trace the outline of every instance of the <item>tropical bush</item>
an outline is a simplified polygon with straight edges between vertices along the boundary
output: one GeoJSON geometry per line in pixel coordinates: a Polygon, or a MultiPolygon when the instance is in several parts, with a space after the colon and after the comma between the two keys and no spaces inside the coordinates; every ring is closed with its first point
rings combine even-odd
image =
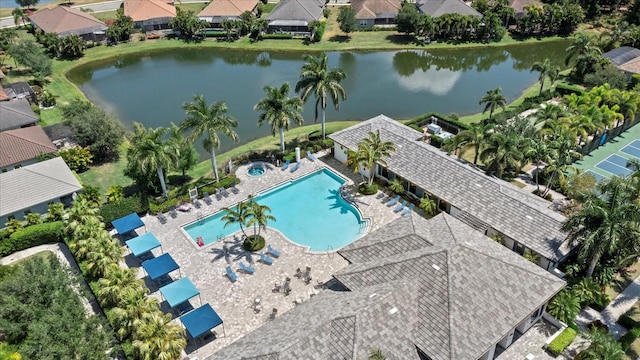
{"type": "Polygon", "coordinates": [[[581,310],[579,298],[569,289],[565,288],[552,298],[548,306],[548,313],[557,319],[567,324],[571,324],[574,323],[575,318],[581,310]]]}
{"type": "Polygon", "coordinates": [[[378,192],[378,187],[375,183],[370,185],[366,183],[361,183],[363,184],[360,184],[358,189],[361,194],[366,195],[372,195],[378,192]]]}
{"type": "Polygon", "coordinates": [[[56,153],[61,157],[62,157],[71,170],[76,172],[81,173],[89,169],[89,167],[93,162],[93,156],[90,151],[89,147],[83,147],[75,146],[77,147],[62,149],[56,153]]]}
{"type": "Polygon", "coordinates": [[[555,356],[560,355],[565,348],[571,344],[577,335],[577,333],[574,329],[570,328],[566,328],[563,332],[559,334],[556,338],[549,343],[547,350],[555,356]]]}
{"type": "Polygon", "coordinates": [[[135,212],[139,214],[145,213],[150,208],[146,197],[140,194],[136,194],[132,196],[124,198],[118,201],[102,204],[100,207],[100,215],[105,223],[110,225],[112,221],[135,212]]]}
{"type": "Polygon", "coordinates": [[[29,226],[21,229],[13,233],[8,237],[0,239],[0,257],[5,256],[11,253],[46,243],[58,242],[62,241],[62,221],[57,221],[55,222],[43,223],[29,226]]]}

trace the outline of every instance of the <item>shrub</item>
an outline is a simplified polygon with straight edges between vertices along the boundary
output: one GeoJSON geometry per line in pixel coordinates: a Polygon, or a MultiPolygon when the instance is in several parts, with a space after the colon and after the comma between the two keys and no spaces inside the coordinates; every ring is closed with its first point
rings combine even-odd
{"type": "Polygon", "coordinates": [[[625,335],[621,337],[619,341],[623,351],[626,351],[630,346],[640,335],[640,328],[638,327],[634,327],[629,330],[625,335]]]}
{"type": "Polygon", "coordinates": [[[248,251],[258,251],[264,248],[265,246],[265,241],[264,237],[256,235],[257,239],[254,239],[254,235],[250,235],[244,240],[243,245],[244,249],[248,251]]]}
{"type": "Polygon", "coordinates": [[[570,328],[567,328],[561,333],[548,345],[547,350],[555,356],[560,355],[565,348],[572,343],[578,333],[574,329],[570,328]]]}
{"type": "Polygon", "coordinates": [[[630,330],[630,329],[638,327],[640,328],[640,323],[629,316],[625,314],[620,317],[617,322],[621,325],[630,330]]]}
{"type": "Polygon", "coordinates": [[[359,185],[359,192],[365,195],[371,195],[377,193],[378,189],[378,188],[377,184],[368,185],[367,183],[364,183],[359,185]]]}
{"type": "Polygon", "coordinates": [[[582,95],[584,92],[584,90],[576,86],[564,84],[558,84],[555,89],[556,93],[562,96],[567,95],[573,93],[577,93],[575,94],[582,95]]]}
{"type": "Polygon", "coordinates": [[[60,150],[56,153],[61,157],[62,157],[71,170],[76,172],[81,173],[87,170],[92,163],[93,157],[88,147],[82,147],[76,146],[76,147],[65,149],[60,150]]]}
{"type": "Polygon", "coordinates": [[[444,139],[439,136],[435,136],[435,135],[430,137],[430,144],[435,147],[437,148],[441,148],[442,144],[444,143],[444,139]]]}
{"type": "Polygon", "coordinates": [[[5,256],[14,252],[22,250],[42,244],[62,241],[62,234],[63,224],[60,220],[55,222],[45,223],[33,225],[19,230],[12,234],[7,238],[0,240],[0,256],[5,256]]]}
{"type": "Polygon", "coordinates": [[[145,196],[137,194],[133,196],[124,198],[122,200],[110,203],[103,204],[100,208],[100,216],[102,216],[104,223],[108,225],[114,220],[133,213],[145,213],[149,208],[148,202],[145,196]]]}

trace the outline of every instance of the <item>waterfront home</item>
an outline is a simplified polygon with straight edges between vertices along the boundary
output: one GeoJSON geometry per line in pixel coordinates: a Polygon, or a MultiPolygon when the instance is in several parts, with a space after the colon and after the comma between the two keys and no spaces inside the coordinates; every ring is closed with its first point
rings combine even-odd
{"type": "Polygon", "coordinates": [[[395,24],[395,19],[401,7],[401,0],[351,0],[351,6],[354,11],[359,27],[371,27],[377,25],[386,25],[395,24]]]}
{"type": "Polygon", "coordinates": [[[79,9],[59,5],[52,8],[44,8],[29,15],[29,19],[34,28],[46,33],[54,33],[61,37],[69,35],[76,35],[87,41],[101,41],[105,39],[106,32],[108,28],[105,23],[97,19],[90,14],[82,11],[79,9]]]}
{"type": "Polygon", "coordinates": [[[281,0],[269,14],[266,19],[269,21],[267,33],[289,33],[295,35],[310,35],[310,31],[308,27],[309,23],[316,20],[320,20],[323,15],[323,11],[325,2],[321,0],[281,0]]]}
{"type": "Polygon", "coordinates": [[[632,47],[626,46],[621,47],[617,48],[603,54],[602,57],[610,60],[612,64],[616,66],[619,69],[625,72],[629,77],[635,74],[640,74],[640,49],[632,47]]]}
{"type": "Polygon", "coordinates": [[[46,214],[49,204],[60,202],[67,206],[71,204],[74,195],[82,190],[82,186],[61,157],[55,158],[30,165],[0,174],[0,227],[4,227],[5,223],[12,219],[22,220],[28,213],[35,213],[46,214]]]}
{"type": "Polygon", "coordinates": [[[35,163],[40,156],[52,154],[56,152],[57,148],[48,137],[42,127],[38,126],[29,127],[10,130],[0,132],[0,162],[0,171],[5,172],[35,163]]]}
{"type": "Polygon", "coordinates": [[[174,6],[159,0],[124,0],[124,15],[131,17],[134,22],[134,27],[146,31],[160,30],[169,28],[169,23],[176,15],[176,10],[174,6]]]}
{"type": "Polygon", "coordinates": [[[212,355],[207,360],[274,359],[365,359],[372,350],[378,349],[389,359],[489,360],[508,346],[541,318],[548,301],[565,286],[565,282],[514,253],[446,213],[442,213],[429,220],[414,213],[402,217],[340,250],[339,254],[351,263],[333,276],[345,288],[341,291],[326,290],[212,355]]]}
{"type": "Polygon", "coordinates": [[[0,131],[4,131],[14,129],[36,125],[39,120],[38,116],[35,113],[26,99],[22,98],[9,101],[0,101],[0,131]]]}
{"type": "MultiPolygon", "coordinates": [[[[328,136],[335,142],[333,150],[334,157],[341,162],[347,162],[347,150],[356,150],[359,142],[368,136],[369,132],[379,131],[383,141],[392,141],[398,150],[386,160],[387,166],[376,165],[374,171],[376,177],[385,181],[397,178],[403,182],[407,196],[419,199],[425,196],[430,196],[436,200],[439,209],[459,219],[487,236],[496,238],[507,247],[520,255],[529,254],[542,268],[552,271],[568,256],[571,248],[566,240],[566,234],[560,230],[564,217],[549,208],[551,203],[498,178],[489,176],[473,166],[430,145],[423,140],[424,134],[383,115],[373,118],[328,136]]],[[[369,176],[368,169],[361,168],[359,171],[365,176],[369,176]]]]}
{"type": "Polygon", "coordinates": [[[472,16],[481,18],[483,15],[473,8],[460,0],[417,0],[417,4],[419,11],[432,17],[438,17],[447,14],[458,14],[466,16],[472,16]]]}
{"type": "Polygon", "coordinates": [[[221,22],[226,19],[239,20],[242,14],[247,11],[251,12],[255,14],[259,0],[213,0],[196,16],[201,20],[207,21],[211,27],[217,28],[221,27],[221,22]]]}

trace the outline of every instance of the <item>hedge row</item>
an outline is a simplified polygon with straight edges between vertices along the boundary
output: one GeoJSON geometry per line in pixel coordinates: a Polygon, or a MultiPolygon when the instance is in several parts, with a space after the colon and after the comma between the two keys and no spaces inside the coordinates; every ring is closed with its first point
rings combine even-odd
{"type": "Polygon", "coordinates": [[[627,351],[628,349],[631,345],[640,335],[640,328],[638,327],[634,327],[629,330],[626,334],[621,337],[619,341],[621,345],[623,351],[627,351]]]}
{"type": "Polygon", "coordinates": [[[560,95],[565,96],[563,95],[568,95],[572,93],[577,93],[575,94],[582,95],[585,91],[581,88],[576,86],[565,84],[557,84],[555,88],[555,92],[560,95]]]}
{"type": "Polygon", "coordinates": [[[571,328],[567,328],[561,333],[548,345],[547,350],[555,356],[559,355],[563,352],[565,348],[571,344],[577,335],[577,331],[571,328]]]}
{"type": "Polygon", "coordinates": [[[124,198],[115,202],[103,204],[100,208],[100,215],[107,226],[110,226],[112,221],[133,213],[143,214],[147,212],[149,208],[149,205],[146,197],[138,194],[124,198]]]}
{"type": "Polygon", "coordinates": [[[8,255],[14,252],[47,243],[59,242],[63,240],[63,224],[60,220],[55,222],[43,223],[29,226],[19,230],[7,237],[2,238],[0,241],[0,257],[8,255]]]}
{"type": "Polygon", "coordinates": [[[452,117],[443,115],[433,112],[429,112],[412,119],[405,124],[413,128],[412,124],[413,125],[417,126],[416,130],[423,132],[422,131],[422,126],[430,123],[432,117],[438,118],[438,122],[444,129],[448,126],[442,126],[443,122],[452,127],[459,128],[457,129],[465,130],[469,128],[469,124],[464,123],[452,117]]]}
{"type": "Polygon", "coordinates": [[[640,327],[640,322],[637,321],[625,314],[625,315],[620,316],[620,317],[617,322],[621,325],[628,329],[631,329],[636,327],[640,327]]]}
{"type": "MultiPolygon", "coordinates": [[[[148,211],[153,214],[164,213],[168,212],[170,207],[172,206],[176,207],[179,202],[189,202],[190,200],[189,194],[184,194],[159,202],[153,201],[149,202],[148,211]]],[[[233,176],[224,177],[218,182],[203,186],[197,189],[199,198],[202,198],[203,194],[207,191],[210,195],[215,194],[216,189],[221,187],[228,188],[238,183],[238,179],[233,176]]]]}

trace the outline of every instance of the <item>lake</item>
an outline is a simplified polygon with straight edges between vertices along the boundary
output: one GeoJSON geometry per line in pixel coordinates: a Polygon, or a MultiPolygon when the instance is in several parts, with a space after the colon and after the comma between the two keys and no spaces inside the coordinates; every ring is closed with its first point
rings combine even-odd
{"type": "MultiPolygon", "coordinates": [[[[86,95],[91,101],[117,116],[129,129],[134,120],[148,127],[168,126],[172,122],[179,124],[185,117],[182,104],[193,99],[193,94],[203,94],[209,102],[223,101],[227,104],[230,114],[239,121],[237,130],[241,144],[270,133],[269,126],[257,127],[258,114],[252,108],[264,95],[263,86],[278,86],[288,81],[294,89],[303,61],[301,53],[273,52],[255,52],[214,49],[176,49],[161,52],[129,55],[81,66],[69,73],[69,77],[86,95]]],[[[509,102],[516,98],[537,80],[539,73],[529,71],[533,63],[549,58],[555,64],[562,65],[569,40],[547,43],[474,49],[364,52],[328,52],[329,67],[341,67],[349,77],[341,83],[347,92],[347,101],[341,102],[339,111],[335,111],[331,104],[327,109],[327,121],[362,120],[381,114],[398,119],[411,118],[427,112],[466,115],[483,111],[479,101],[489,89],[500,87],[509,102]]],[[[314,99],[310,99],[304,108],[305,125],[314,123],[314,99]]],[[[225,138],[221,150],[227,150],[235,146],[225,138]]]]}

